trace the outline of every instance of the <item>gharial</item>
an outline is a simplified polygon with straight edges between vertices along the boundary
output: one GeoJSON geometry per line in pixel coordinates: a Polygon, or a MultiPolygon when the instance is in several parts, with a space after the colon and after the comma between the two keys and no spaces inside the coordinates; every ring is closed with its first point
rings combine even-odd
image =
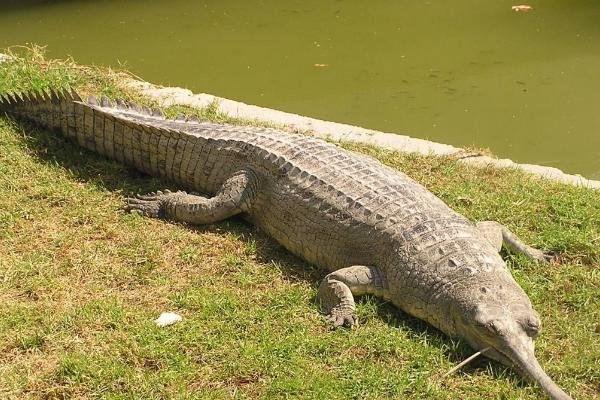
{"type": "Polygon", "coordinates": [[[45,127],[57,130],[86,148],[132,166],[146,173],[171,179],[192,192],[157,192],[128,199],[127,209],[152,217],[163,217],[194,224],[214,223],[239,213],[293,253],[329,271],[319,287],[317,299],[335,326],[357,324],[354,296],[368,293],[384,298],[406,312],[426,321],[450,336],[462,338],[476,350],[485,350],[485,356],[518,369],[523,376],[537,383],[553,399],[570,399],[548,376],[534,357],[534,341],[541,329],[540,319],[522,288],[516,283],[499,253],[502,243],[534,259],[544,260],[545,254],[526,245],[500,224],[490,221],[473,224],[409,177],[374,160],[305,135],[267,128],[228,125],[183,118],[168,121],[160,111],[117,100],[115,106],[106,98],[83,101],[73,90],[48,93],[5,94],[0,99],[0,111],[33,121],[45,127]],[[194,192],[212,194],[205,197],[194,192]]]}

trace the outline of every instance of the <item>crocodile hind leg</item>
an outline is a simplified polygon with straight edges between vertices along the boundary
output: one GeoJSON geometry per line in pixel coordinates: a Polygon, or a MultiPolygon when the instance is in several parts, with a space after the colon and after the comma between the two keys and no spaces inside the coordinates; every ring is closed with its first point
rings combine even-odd
{"type": "Polygon", "coordinates": [[[527,245],[506,227],[499,223],[494,221],[483,221],[476,224],[479,230],[486,238],[491,243],[500,251],[503,245],[510,251],[514,253],[521,254],[534,261],[543,263],[551,259],[551,255],[527,245]]]}
{"type": "Polygon", "coordinates": [[[194,194],[189,194],[183,191],[173,192],[168,191],[152,193],[145,195],[139,195],[134,198],[127,199],[127,211],[137,212],[150,217],[159,218],[168,218],[178,221],[194,224],[205,224],[217,222],[248,210],[251,206],[256,193],[258,179],[253,171],[245,169],[237,172],[225,181],[215,195],[209,198],[194,194]]]}
{"type": "Polygon", "coordinates": [[[354,299],[354,295],[372,294],[378,296],[385,296],[387,286],[383,275],[377,267],[367,266],[352,266],[350,267],[337,270],[327,275],[323,280],[320,286],[317,296],[317,301],[322,309],[327,315],[327,319],[332,322],[334,327],[338,327],[343,325],[351,328],[358,324],[354,299]]]}

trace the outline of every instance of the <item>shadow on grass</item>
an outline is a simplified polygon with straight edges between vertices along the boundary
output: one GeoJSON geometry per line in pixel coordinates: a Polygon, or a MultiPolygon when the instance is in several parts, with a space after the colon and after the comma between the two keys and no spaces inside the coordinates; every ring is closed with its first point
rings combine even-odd
{"type": "MultiPolygon", "coordinates": [[[[153,177],[89,151],[64,138],[60,134],[42,129],[27,122],[18,121],[14,124],[28,134],[22,137],[24,142],[41,163],[60,165],[76,178],[100,188],[126,196],[165,189],[178,190],[182,188],[167,180],[153,177]]],[[[296,257],[256,228],[238,216],[225,221],[203,226],[187,226],[191,230],[201,233],[220,233],[224,231],[233,233],[243,241],[256,243],[256,260],[262,263],[276,262],[286,276],[294,280],[309,282],[313,288],[317,288],[326,273],[296,257]]],[[[439,347],[449,347],[445,354],[452,363],[459,363],[474,352],[469,346],[461,342],[448,346],[450,339],[440,331],[423,321],[406,314],[389,303],[378,299],[374,299],[377,305],[377,316],[392,327],[408,332],[409,340],[421,340],[425,334],[427,342],[439,347]]],[[[491,375],[496,378],[510,376],[520,386],[528,385],[515,371],[485,357],[480,357],[462,369],[467,373],[486,370],[491,365],[491,375]]],[[[357,299],[358,303],[368,300],[371,296],[362,296],[357,299]]]]}

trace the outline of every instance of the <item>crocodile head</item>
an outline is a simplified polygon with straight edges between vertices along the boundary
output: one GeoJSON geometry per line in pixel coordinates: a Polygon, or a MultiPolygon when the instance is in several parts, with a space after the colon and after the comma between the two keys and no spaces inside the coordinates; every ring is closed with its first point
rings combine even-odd
{"type": "Polygon", "coordinates": [[[453,315],[457,333],[473,347],[477,350],[490,349],[485,351],[484,355],[508,366],[515,367],[526,380],[537,382],[550,398],[558,400],[572,399],[563,390],[558,387],[544,371],[536,359],[534,353],[534,340],[539,334],[541,330],[541,322],[538,313],[534,310],[528,297],[514,280],[498,279],[491,280],[484,284],[475,284],[471,286],[466,297],[462,299],[453,311],[453,315]]]}

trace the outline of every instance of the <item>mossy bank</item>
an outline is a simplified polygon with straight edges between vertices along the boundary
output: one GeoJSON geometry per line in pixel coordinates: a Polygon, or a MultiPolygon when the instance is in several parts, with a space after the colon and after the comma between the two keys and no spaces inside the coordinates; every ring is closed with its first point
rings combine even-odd
{"type": "MultiPolygon", "coordinates": [[[[522,381],[513,371],[481,358],[460,373],[441,380],[442,374],[471,352],[467,346],[369,296],[359,299],[360,327],[354,331],[330,330],[313,301],[322,273],[291,255],[240,219],[198,228],[123,213],[124,196],[164,188],[177,189],[169,183],[145,176],[83,150],[58,136],[30,125],[0,116],[0,397],[13,398],[422,398],[543,398],[540,390],[522,381]],[[153,321],[162,311],[177,311],[185,321],[168,328],[157,328],[153,321]]],[[[509,267],[542,316],[544,329],[537,345],[538,358],[552,377],[576,398],[591,399],[600,395],[600,192],[541,180],[514,170],[470,167],[450,158],[417,156],[343,143],[346,148],[368,154],[410,175],[471,220],[497,219],[533,245],[556,254],[554,262],[541,266],[507,254],[509,267]]],[[[120,85],[126,74],[99,67],[82,67],[71,61],[45,60],[37,48],[20,51],[18,57],[0,65],[0,92],[72,86],[81,92],[128,98],[154,107],[151,101],[120,85]]],[[[203,118],[240,123],[216,112],[214,107],[198,110],[169,107],[166,113],[192,112],[203,118]]]]}

